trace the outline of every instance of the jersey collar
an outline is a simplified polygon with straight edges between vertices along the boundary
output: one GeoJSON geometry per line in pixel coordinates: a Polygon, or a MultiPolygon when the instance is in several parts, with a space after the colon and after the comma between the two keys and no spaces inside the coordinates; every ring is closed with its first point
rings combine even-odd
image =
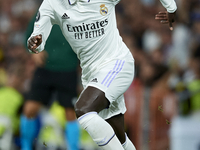
{"type": "Polygon", "coordinates": [[[68,0],[69,4],[72,5],[79,1],[84,2],[90,2],[90,0],[68,0]]]}

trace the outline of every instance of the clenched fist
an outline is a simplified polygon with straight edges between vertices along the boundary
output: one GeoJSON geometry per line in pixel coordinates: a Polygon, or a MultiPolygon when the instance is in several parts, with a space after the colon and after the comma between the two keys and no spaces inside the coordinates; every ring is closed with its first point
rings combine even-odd
{"type": "Polygon", "coordinates": [[[35,49],[42,43],[42,35],[40,34],[41,35],[32,36],[28,41],[28,49],[32,52],[38,54],[36,53],[40,53],[35,49]]]}

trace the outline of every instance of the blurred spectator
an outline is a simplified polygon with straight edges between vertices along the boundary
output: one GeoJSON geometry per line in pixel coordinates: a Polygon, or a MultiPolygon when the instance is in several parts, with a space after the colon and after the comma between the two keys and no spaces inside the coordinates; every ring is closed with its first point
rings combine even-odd
{"type": "Polygon", "coordinates": [[[174,117],[172,124],[171,131],[170,129],[171,145],[171,150],[186,150],[188,149],[199,150],[200,138],[200,119],[199,121],[200,115],[200,65],[199,67],[200,59],[200,45],[199,45],[193,49],[191,54],[190,61],[190,70],[192,74],[193,74],[191,79],[186,82],[183,82],[182,89],[179,93],[179,111],[179,115],[174,117]]]}
{"type": "Polygon", "coordinates": [[[5,66],[4,55],[2,50],[0,47],[0,87],[4,86],[6,83],[6,78],[5,67],[4,64],[5,66]]]}
{"type": "Polygon", "coordinates": [[[19,120],[20,112],[23,102],[23,96],[21,93],[23,90],[23,84],[25,79],[24,72],[24,66],[23,64],[18,62],[9,66],[6,72],[8,80],[6,80],[6,85],[0,88],[0,138],[0,149],[11,150],[15,150],[16,146],[14,143],[14,135],[18,135],[19,133],[19,129],[18,131],[19,125],[19,120]]]}

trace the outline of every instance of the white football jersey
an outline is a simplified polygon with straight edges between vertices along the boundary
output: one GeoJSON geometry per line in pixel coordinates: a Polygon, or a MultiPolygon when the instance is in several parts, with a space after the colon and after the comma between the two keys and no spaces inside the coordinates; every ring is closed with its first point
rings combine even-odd
{"type": "Polygon", "coordinates": [[[53,24],[58,24],[62,30],[63,34],[80,60],[81,65],[82,69],[82,77],[87,79],[92,73],[105,66],[106,64],[114,59],[118,59],[123,58],[128,55],[132,57],[130,52],[120,37],[119,32],[117,28],[115,12],[115,6],[120,0],[44,0],[39,9],[39,10],[34,27],[34,30],[31,36],[36,35],[42,34],[42,44],[38,47],[38,51],[43,50],[47,39],[51,30],[53,24]]]}

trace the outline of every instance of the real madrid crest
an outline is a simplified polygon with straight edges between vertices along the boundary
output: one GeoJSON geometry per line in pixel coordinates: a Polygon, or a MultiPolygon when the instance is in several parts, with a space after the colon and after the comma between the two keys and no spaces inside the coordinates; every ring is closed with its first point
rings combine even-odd
{"type": "Polygon", "coordinates": [[[102,4],[101,6],[100,4],[100,14],[104,16],[108,13],[108,8],[104,5],[106,4],[102,4]]]}

